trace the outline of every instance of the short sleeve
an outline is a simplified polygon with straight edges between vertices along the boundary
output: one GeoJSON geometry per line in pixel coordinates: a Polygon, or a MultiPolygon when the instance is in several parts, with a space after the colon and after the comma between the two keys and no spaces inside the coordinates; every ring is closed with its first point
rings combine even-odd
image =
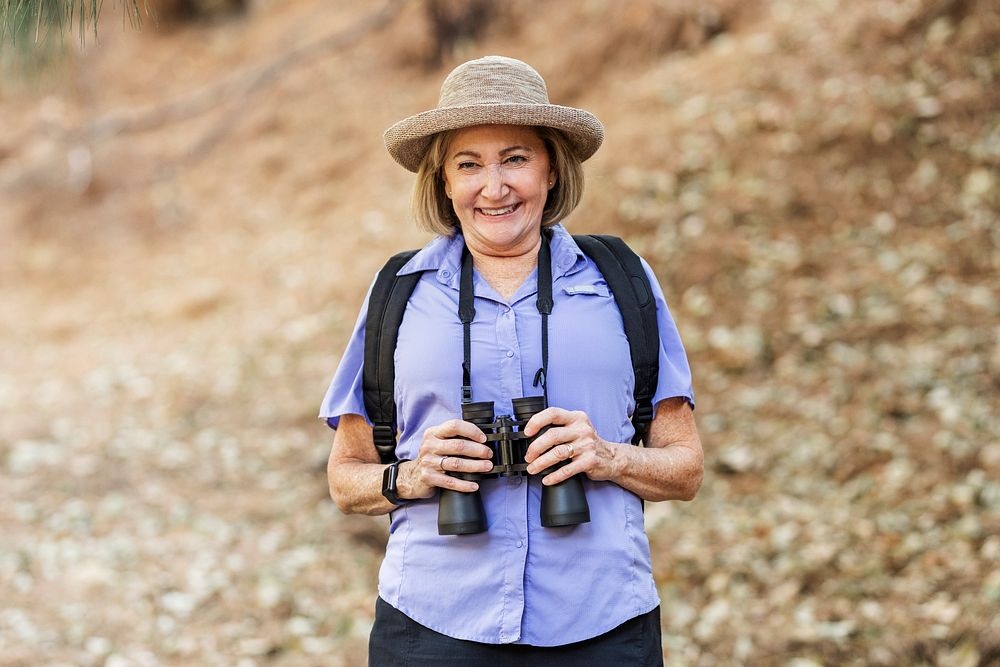
{"type": "Polygon", "coordinates": [[[357,414],[362,416],[370,426],[371,424],[365,408],[363,396],[363,370],[366,320],[371,288],[369,288],[348,343],[321,405],[319,416],[333,429],[338,428],[340,417],[345,414],[357,414]]]}
{"type": "Polygon", "coordinates": [[[656,304],[659,339],[659,369],[657,387],[653,401],[654,410],[660,401],[675,397],[684,397],[694,409],[694,396],[690,369],[685,351],[677,328],[667,305],[660,285],[653,271],[646,261],[642,258],[642,264],[649,278],[656,304]]]}

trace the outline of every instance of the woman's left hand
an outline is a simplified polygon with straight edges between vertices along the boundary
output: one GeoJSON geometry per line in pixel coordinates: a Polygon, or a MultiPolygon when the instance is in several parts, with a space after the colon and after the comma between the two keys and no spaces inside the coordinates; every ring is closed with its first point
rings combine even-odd
{"type": "Polygon", "coordinates": [[[550,485],[561,482],[576,474],[583,473],[590,479],[595,481],[614,479],[618,472],[620,461],[617,456],[619,445],[600,438],[586,413],[550,407],[534,415],[524,427],[524,434],[531,437],[547,426],[551,427],[533,442],[526,451],[525,460],[529,465],[527,470],[529,474],[537,474],[563,461],[569,461],[566,465],[545,476],[542,480],[543,484],[550,485]]]}

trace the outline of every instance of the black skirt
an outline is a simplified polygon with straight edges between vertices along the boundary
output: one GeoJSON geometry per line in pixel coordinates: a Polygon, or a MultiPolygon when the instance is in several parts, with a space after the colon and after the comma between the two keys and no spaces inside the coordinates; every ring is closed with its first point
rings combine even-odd
{"type": "Polygon", "coordinates": [[[553,647],[541,647],[518,644],[490,644],[452,638],[420,625],[379,597],[375,606],[375,619],[369,643],[369,667],[506,667],[602,665],[652,667],[663,666],[659,607],[625,622],[606,633],[584,641],[553,647]]]}

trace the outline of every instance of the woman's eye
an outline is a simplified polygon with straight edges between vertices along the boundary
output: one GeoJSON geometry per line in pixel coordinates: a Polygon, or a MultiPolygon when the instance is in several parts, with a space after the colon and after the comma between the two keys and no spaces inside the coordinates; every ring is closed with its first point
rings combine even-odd
{"type": "Polygon", "coordinates": [[[527,160],[526,156],[518,155],[514,155],[507,158],[506,162],[513,165],[519,165],[524,164],[527,160]]]}
{"type": "Polygon", "coordinates": [[[462,162],[457,165],[459,170],[469,170],[474,169],[477,165],[473,162],[462,162]]]}

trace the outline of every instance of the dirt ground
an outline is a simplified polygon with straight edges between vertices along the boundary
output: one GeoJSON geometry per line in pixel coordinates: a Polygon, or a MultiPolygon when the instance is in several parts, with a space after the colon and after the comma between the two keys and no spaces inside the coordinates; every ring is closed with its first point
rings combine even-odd
{"type": "Polygon", "coordinates": [[[587,166],[587,193],[569,228],[621,234],[650,261],[662,283],[690,356],[709,471],[694,502],[647,504],[646,520],[663,607],[664,651],[668,665],[988,665],[1000,663],[1000,35],[1000,7],[990,0],[512,1],[498,7],[479,37],[456,40],[437,66],[423,2],[257,1],[243,15],[133,32],[107,2],[99,35],[46,79],[0,83],[0,666],[363,665],[387,521],[340,514],[328,497],[324,472],[332,432],[314,417],[371,278],[388,254],[426,242],[406,214],[412,177],[387,157],[380,134],[396,120],[434,105],[443,75],[464,59],[497,52],[531,62],[546,78],[553,102],[587,107],[606,124],[607,142],[587,166]]]}

